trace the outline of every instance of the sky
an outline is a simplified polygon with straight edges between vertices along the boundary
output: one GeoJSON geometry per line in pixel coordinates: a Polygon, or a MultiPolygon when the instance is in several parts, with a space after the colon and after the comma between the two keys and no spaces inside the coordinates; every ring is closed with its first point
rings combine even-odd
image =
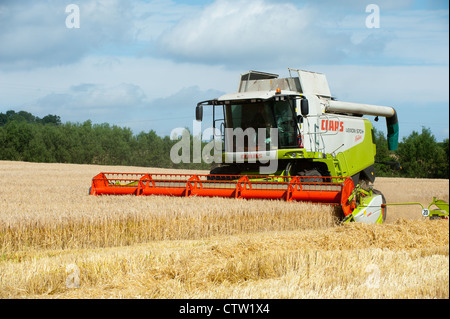
{"type": "MultiPolygon", "coordinates": [[[[161,136],[170,135],[173,129],[186,127],[192,130],[196,103],[237,91],[240,75],[250,70],[274,73],[284,77],[289,75],[287,67],[319,72],[326,75],[332,95],[342,101],[390,106],[394,107],[398,114],[401,138],[428,127],[438,142],[449,137],[449,2],[444,0],[425,1],[413,0],[272,1],[268,0],[77,0],[0,0],[0,112],[24,110],[40,117],[50,114],[60,116],[63,122],[78,122],[107,123],[130,128],[135,134],[152,130],[161,136]]],[[[385,121],[368,117],[379,131],[386,132],[385,121]]]]}

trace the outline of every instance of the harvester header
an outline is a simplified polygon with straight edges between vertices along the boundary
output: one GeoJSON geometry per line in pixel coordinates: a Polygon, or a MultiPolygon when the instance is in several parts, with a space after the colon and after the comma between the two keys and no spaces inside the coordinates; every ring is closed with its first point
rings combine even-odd
{"type": "Polygon", "coordinates": [[[205,197],[222,197],[238,199],[263,199],[306,202],[337,206],[341,208],[347,222],[354,220],[354,211],[357,206],[360,211],[365,208],[359,215],[365,216],[360,221],[373,222],[382,222],[383,216],[375,213],[381,207],[362,203],[360,198],[355,196],[355,187],[351,178],[336,178],[328,177],[318,182],[316,177],[300,176],[255,176],[215,175],[213,180],[211,175],[193,174],[162,174],[140,173],[121,173],[103,172],[93,177],[89,195],[124,195],[143,196],[156,195],[186,197],[194,196],[205,197]]]}

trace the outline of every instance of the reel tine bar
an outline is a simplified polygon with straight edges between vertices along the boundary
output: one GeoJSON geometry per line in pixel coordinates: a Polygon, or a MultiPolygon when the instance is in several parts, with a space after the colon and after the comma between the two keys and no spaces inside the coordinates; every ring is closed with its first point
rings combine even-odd
{"type": "Polygon", "coordinates": [[[255,199],[280,199],[288,201],[303,201],[330,204],[345,205],[348,197],[354,187],[351,178],[337,177],[321,177],[319,182],[317,177],[299,176],[228,175],[177,174],[129,173],[113,173],[103,172],[93,177],[90,191],[90,195],[155,195],[178,196],[186,197],[191,196],[221,197],[255,199]]]}

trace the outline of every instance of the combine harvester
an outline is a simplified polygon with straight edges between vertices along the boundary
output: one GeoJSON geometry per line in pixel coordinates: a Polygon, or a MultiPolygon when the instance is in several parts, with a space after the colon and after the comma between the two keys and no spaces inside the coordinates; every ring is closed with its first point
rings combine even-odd
{"type": "Polygon", "coordinates": [[[196,108],[196,121],[203,121],[203,107],[212,108],[215,139],[220,140],[221,165],[206,175],[134,173],[100,173],[92,179],[90,195],[154,195],[222,197],[252,199],[272,199],[318,203],[336,205],[342,209],[342,221],[347,222],[382,223],[386,217],[386,202],[384,196],[372,186],[375,179],[374,168],[376,149],[372,124],[364,115],[386,118],[388,149],[393,150],[397,149],[399,129],[396,110],[391,107],[343,102],[332,97],[324,74],[288,68],[290,77],[282,78],[275,74],[252,71],[241,75],[238,92],[224,95],[216,99],[200,102],[196,108]]]}

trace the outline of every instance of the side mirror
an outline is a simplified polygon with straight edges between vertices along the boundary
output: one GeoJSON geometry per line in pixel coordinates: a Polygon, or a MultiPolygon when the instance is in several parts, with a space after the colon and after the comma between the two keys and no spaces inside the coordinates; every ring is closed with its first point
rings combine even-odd
{"type": "Polygon", "coordinates": [[[202,121],[203,115],[203,106],[201,105],[197,105],[196,110],[196,120],[200,122],[202,121]]]}
{"type": "Polygon", "coordinates": [[[307,99],[301,99],[300,102],[301,106],[300,104],[301,109],[301,113],[305,118],[309,113],[309,104],[307,99]]]}

